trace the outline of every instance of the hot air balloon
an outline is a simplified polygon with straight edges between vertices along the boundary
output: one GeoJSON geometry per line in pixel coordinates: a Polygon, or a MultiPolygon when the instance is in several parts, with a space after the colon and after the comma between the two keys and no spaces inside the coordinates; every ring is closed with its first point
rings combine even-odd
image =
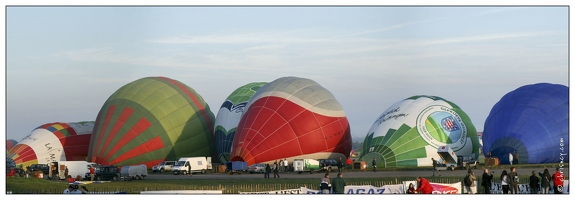
{"type": "Polygon", "coordinates": [[[483,151],[486,156],[490,152],[493,157],[498,157],[501,164],[509,164],[508,154],[517,152],[519,156],[518,163],[527,163],[531,164],[542,163],[551,163],[568,162],[569,158],[567,155],[569,151],[569,91],[567,86],[557,84],[545,83],[537,83],[520,87],[504,95],[492,108],[484,124],[483,139],[483,151]]]}
{"type": "Polygon", "coordinates": [[[145,77],[124,85],[109,97],[101,109],[97,117],[88,155],[89,161],[105,165],[118,165],[123,166],[127,165],[144,164],[149,168],[162,161],[169,160],[176,160],[182,157],[204,156],[211,157],[214,151],[213,136],[213,129],[214,115],[202,97],[191,88],[180,82],[166,77],[145,77]]]}
{"type": "Polygon", "coordinates": [[[17,141],[12,139],[8,139],[7,141],[6,139],[6,150],[7,152],[18,143],[17,141]]]}
{"type": "Polygon", "coordinates": [[[242,86],[233,91],[226,99],[219,110],[215,120],[215,127],[214,131],[216,152],[218,156],[220,163],[225,163],[230,161],[230,155],[232,142],[239,122],[249,100],[256,92],[259,88],[266,84],[266,82],[254,82],[242,86]]]}
{"type": "Polygon", "coordinates": [[[32,164],[47,164],[54,161],[85,161],[88,153],[90,139],[94,126],[94,121],[88,121],[86,122],[80,122],[64,123],[58,122],[45,124],[40,126],[35,129],[8,152],[8,161],[18,165],[28,166],[32,164]]]}
{"type": "Polygon", "coordinates": [[[372,158],[376,158],[378,167],[397,166],[432,166],[431,157],[438,158],[437,150],[441,146],[448,146],[458,155],[472,155],[476,160],[479,155],[479,143],[476,130],[467,114],[455,104],[442,98],[435,96],[413,96],[397,102],[384,111],[375,121],[369,130],[364,142],[360,157],[361,160],[371,163],[372,158]]]}
{"type": "Polygon", "coordinates": [[[343,108],[330,92],[317,83],[309,79],[294,77],[284,77],[275,80],[263,86],[252,96],[240,121],[232,146],[231,161],[244,161],[250,164],[265,162],[269,163],[279,159],[286,159],[291,162],[295,159],[346,158],[351,149],[351,142],[350,127],[343,108]]]}

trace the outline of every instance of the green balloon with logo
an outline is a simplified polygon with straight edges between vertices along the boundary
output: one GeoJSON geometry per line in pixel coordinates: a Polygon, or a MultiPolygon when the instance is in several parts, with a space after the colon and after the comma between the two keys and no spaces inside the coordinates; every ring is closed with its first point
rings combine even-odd
{"type": "Polygon", "coordinates": [[[375,121],[368,133],[364,141],[360,156],[360,160],[365,161],[371,166],[372,158],[376,158],[377,167],[414,166],[431,166],[432,162],[431,158],[440,159],[437,151],[440,146],[448,146],[458,155],[472,155],[476,160],[479,155],[479,140],[477,136],[477,132],[468,115],[460,108],[455,104],[438,96],[433,96],[417,95],[397,102],[384,111],[375,121]]]}

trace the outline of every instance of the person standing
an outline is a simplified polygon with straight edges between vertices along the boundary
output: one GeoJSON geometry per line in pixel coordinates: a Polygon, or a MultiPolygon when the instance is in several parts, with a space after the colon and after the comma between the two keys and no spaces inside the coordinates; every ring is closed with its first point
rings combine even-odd
{"type": "Polygon", "coordinates": [[[562,194],[563,192],[563,184],[564,176],[562,172],[561,173],[560,168],[556,168],[556,172],[552,175],[553,182],[554,184],[553,189],[554,187],[554,194],[562,194]]]}
{"type": "Polygon", "coordinates": [[[278,174],[279,166],[277,161],[275,162],[274,163],[274,164],[273,170],[274,176],[275,179],[277,175],[277,178],[280,178],[280,175],[278,174]]]}
{"type": "Polygon", "coordinates": [[[68,175],[69,171],[67,165],[65,168],[65,177],[68,178],[69,178],[68,175]]]}
{"type": "Polygon", "coordinates": [[[265,178],[270,178],[270,176],[271,168],[269,164],[266,164],[265,168],[264,177],[265,178]]]}
{"type": "Polygon", "coordinates": [[[55,181],[59,181],[58,173],[58,169],[56,165],[57,164],[52,163],[52,177],[54,180],[55,181]]]}
{"type": "Polygon", "coordinates": [[[343,168],[343,161],[341,157],[339,158],[338,167],[338,173],[341,173],[343,168]]]}
{"type": "Polygon", "coordinates": [[[417,190],[416,188],[417,193],[422,194],[431,194],[433,190],[433,189],[428,180],[422,177],[417,177],[417,181],[419,186],[418,186],[417,190]]]}
{"type": "Polygon", "coordinates": [[[531,194],[538,194],[539,184],[539,179],[535,170],[534,171],[533,169],[532,174],[529,179],[530,179],[530,184],[529,182],[531,194]]]}
{"type": "Polygon", "coordinates": [[[512,153],[509,153],[509,159],[510,165],[513,165],[513,157],[512,153]]]}
{"type": "Polygon", "coordinates": [[[518,164],[519,162],[519,156],[517,151],[514,151],[514,155],[513,160],[514,158],[514,164],[518,164]]]}
{"type": "Polygon", "coordinates": [[[188,176],[192,176],[191,165],[190,163],[187,164],[188,170],[188,176]]]}
{"type": "Polygon", "coordinates": [[[331,185],[329,177],[329,173],[326,173],[322,179],[320,181],[320,189],[323,195],[324,194],[330,194],[331,185]]]}
{"type": "Polygon", "coordinates": [[[94,181],[95,175],[95,168],[92,166],[90,166],[90,180],[93,181],[94,181]]]}
{"type": "Polygon", "coordinates": [[[433,159],[435,158],[431,158],[433,167],[433,177],[435,176],[435,172],[437,172],[440,177],[441,175],[441,174],[437,168],[437,164],[438,164],[436,160],[433,159]]]}
{"type": "Polygon", "coordinates": [[[539,175],[541,178],[541,193],[544,194],[549,194],[550,184],[550,182],[552,178],[550,174],[548,168],[544,169],[544,173],[539,173],[539,175]]]}
{"type": "Polygon", "coordinates": [[[337,177],[332,181],[332,190],[334,194],[344,194],[345,190],[346,183],[344,179],[341,177],[343,176],[342,173],[338,173],[337,177]]]}
{"type": "Polygon", "coordinates": [[[476,194],[476,186],[475,184],[476,178],[473,171],[471,169],[467,171],[469,172],[468,173],[465,178],[465,179],[469,179],[464,181],[466,192],[468,194],[476,194]]]}
{"type": "Polygon", "coordinates": [[[376,167],[377,169],[376,163],[377,165],[376,159],[374,156],[372,163],[373,168],[373,172],[376,172],[376,167]]]}
{"type": "Polygon", "coordinates": [[[503,195],[504,194],[508,194],[509,192],[509,179],[508,174],[506,170],[503,170],[501,175],[500,177],[502,188],[503,195]]]}
{"type": "Polygon", "coordinates": [[[283,164],[284,168],[284,172],[290,173],[289,172],[288,163],[287,159],[284,158],[283,164]]]}
{"type": "Polygon", "coordinates": [[[348,166],[352,166],[353,169],[352,163],[353,164],[352,160],[349,156],[346,161],[346,165],[348,166]]]}
{"type": "Polygon", "coordinates": [[[512,194],[519,194],[519,186],[518,188],[519,181],[519,177],[516,171],[516,169],[515,167],[511,167],[510,170],[511,171],[508,175],[510,185],[511,193],[512,194]]]}
{"type": "Polygon", "coordinates": [[[493,173],[492,171],[490,175],[488,169],[484,169],[484,172],[482,176],[482,185],[484,188],[484,194],[490,194],[491,186],[491,182],[493,177],[493,173]]]}

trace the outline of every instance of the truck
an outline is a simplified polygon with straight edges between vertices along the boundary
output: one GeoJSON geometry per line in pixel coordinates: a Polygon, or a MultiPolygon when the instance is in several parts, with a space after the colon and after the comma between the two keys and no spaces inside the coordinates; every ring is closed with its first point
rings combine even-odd
{"type": "Polygon", "coordinates": [[[456,168],[458,164],[458,160],[457,156],[452,150],[449,146],[439,146],[437,152],[439,156],[440,156],[442,161],[437,165],[437,169],[440,170],[445,170],[449,169],[452,171],[456,168]]]}
{"type": "Polygon", "coordinates": [[[121,168],[120,175],[120,180],[141,180],[148,176],[147,166],[143,164],[139,164],[141,165],[136,165],[124,166],[121,168]]]}
{"type": "Polygon", "coordinates": [[[318,160],[310,159],[295,159],[293,162],[293,164],[294,172],[298,172],[298,174],[309,171],[311,175],[315,171],[319,171],[320,169],[319,161],[318,160]]]}
{"type": "Polygon", "coordinates": [[[226,172],[230,174],[231,176],[233,173],[237,173],[239,175],[241,175],[242,172],[247,172],[248,168],[247,162],[239,161],[233,161],[231,162],[227,162],[226,165],[226,172]]]}
{"type": "Polygon", "coordinates": [[[185,175],[191,173],[195,173],[199,172],[202,174],[206,173],[207,170],[211,170],[212,168],[211,161],[211,157],[182,157],[184,158],[180,158],[172,170],[173,174],[176,175],[181,174],[185,175]],[[189,165],[191,169],[191,172],[187,170],[189,165]]]}
{"type": "Polygon", "coordinates": [[[65,172],[66,168],[68,169],[68,175],[75,179],[82,179],[86,173],[89,173],[89,169],[92,164],[96,164],[91,162],[83,161],[55,161],[51,163],[57,166],[58,166],[58,173],[59,179],[67,179],[65,172]]]}

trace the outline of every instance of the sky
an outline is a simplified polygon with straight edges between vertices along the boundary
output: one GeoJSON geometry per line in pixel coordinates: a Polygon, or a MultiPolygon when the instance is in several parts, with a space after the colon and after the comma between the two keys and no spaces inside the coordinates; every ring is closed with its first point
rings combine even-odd
{"type": "Polygon", "coordinates": [[[124,85],[143,77],[162,76],[177,80],[194,89],[208,104],[214,115],[229,94],[240,86],[253,82],[270,82],[281,77],[292,76],[314,80],[333,94],[345,110],[353,137],[363,139],[379,115],[396,102],[415,95],[431,95],[441,97],[458,105],[471,119],[477,131],[481,132],[491,108],[505,94],[525,85],[545,82],[569,86],[569,7],[563,6],[253,6],[8,6],[5,10],[5,72],[6,138],[19,141],[37,127],[46,123],[94,121],[107,98],[124,85]]]}

